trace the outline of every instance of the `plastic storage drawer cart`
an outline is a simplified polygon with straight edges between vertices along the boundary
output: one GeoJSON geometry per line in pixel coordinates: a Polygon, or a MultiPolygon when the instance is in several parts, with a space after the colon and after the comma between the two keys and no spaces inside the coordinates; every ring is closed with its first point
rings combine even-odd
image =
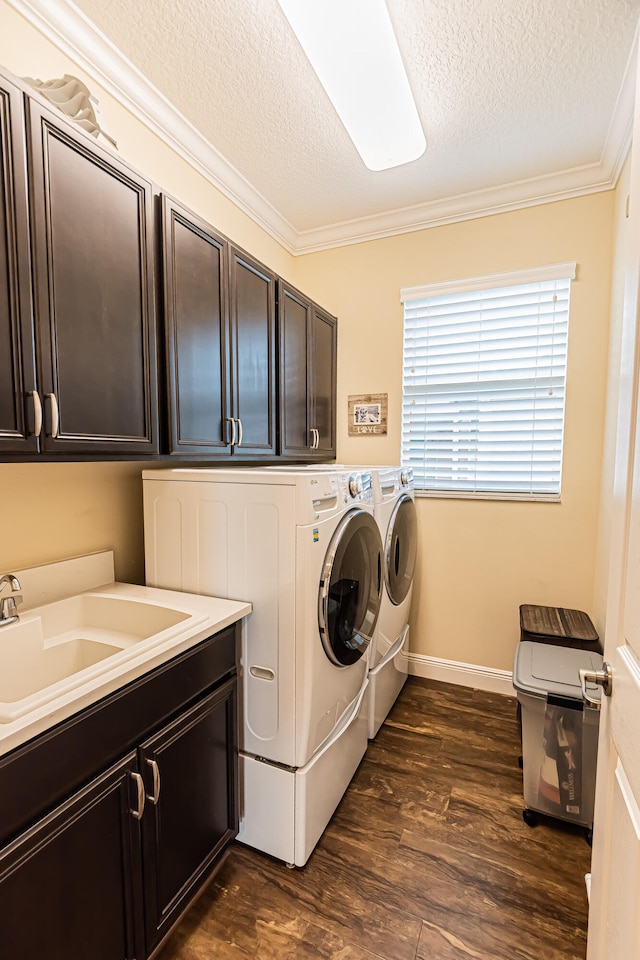
{"type": "MultiPolygon", "coordinates": [[[[521,708],[523,761],[524,821],[531,826],[535,825],[538,813],[583,825],[590,843],[593,820],[599,715],[599,708],[585,703],[582,697],[579,674],[580,669],[598,670],[602,669],[602,656],[596,652],[523,640],[517,646],[514,664],[513,682],[521,708]]],[[[601,688],[590,684],[587,689],[592,698],[599,699],[601,688]]]]}

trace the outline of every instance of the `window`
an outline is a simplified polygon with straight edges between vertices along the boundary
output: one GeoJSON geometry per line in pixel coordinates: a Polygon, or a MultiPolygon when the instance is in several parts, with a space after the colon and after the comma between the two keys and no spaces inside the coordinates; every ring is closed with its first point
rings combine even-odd
{"type": "Polygon", "coordinates": [[[569,263],[520,272],[405,289],[400,292],[404,307],[404,336],[402,446],[402,463],[413,468],[416,490],[522,499],[560,499],[570,282],[575,276],[575,264],[569,263]]]}

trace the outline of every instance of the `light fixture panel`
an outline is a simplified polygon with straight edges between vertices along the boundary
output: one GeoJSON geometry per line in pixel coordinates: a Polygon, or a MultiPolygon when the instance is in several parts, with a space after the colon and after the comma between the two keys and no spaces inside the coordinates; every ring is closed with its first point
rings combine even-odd
{"type": "Polygon", "coordinates": [[[372,171],[380,171],[415,160],[425,152],[426,140],[389,16],[385,0],[278,0],[304,51],[366,166],[372,171]]]}

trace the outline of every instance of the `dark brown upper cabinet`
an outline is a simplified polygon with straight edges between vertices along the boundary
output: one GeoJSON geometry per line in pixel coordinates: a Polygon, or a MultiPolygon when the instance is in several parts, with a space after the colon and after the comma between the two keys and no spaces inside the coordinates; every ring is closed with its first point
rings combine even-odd
{"type": "Polygon", "coordinates": [[[308,461],[333,459],[336,453],[336,353],[337,323],[335,318],[323,311],[306,296],[280,279],[278,286],[280,401],[279,411],[280,455],[287,458],[308,461]]]}
{"type": "Polygon", "coordinates": [[[38,392],[43,414],[39,438],[41,451],[52,454],[137,455],[159,452],[153,245],[152,184],[83,132],[78,131],[35,99],[27,99],[34,305],[38,354],[38,392]]]}
{"type": "Polygon", "coordinates": [[[337,357],[337,319],[314,304],[312,324],[313,328],[311,368],[312,372],[313,424],[316,434],[315,456],[319,459],[333,459],[336,455],[336,396],[337,384],[336,379],[337,357]]]}
{"type": "Polygon", "coordinates": [[[229,455],[231,451],[232,428],[228,322],[228,244],[210,226],[167,195],[162,197],[162,228],[163,280],[169,452],[173,455],[229,455]]]}
{"type": "Polygon", "coordinates": [[[0,70],[0,459],[105,459],[136,458],[164,453],[185,459],[284,460],[327,460],[335,458],[336,320],[277,276],[167,194],[158,199],[150,181],[55,110],[25,83],[0,70]],[[161,397],[166,410],[166,429],[160,446],[155,266],[158,249],[162,258],[165,375],[161,397]],[[160,237],[157,230],[154,203],[160,204],[160,237]]]}
{"type": "Polygon", "coordinates": [[[234,452],[246,457],[275,456],[276,449],[276,275],[237,247],[229,246],[229,307],[232,390],[232,437],[234,452]]]}
{"type": "Polygon", "coordinates": [[[30,264],[24,118],[22,91],[0,72],[0,453],[36,453],[39,443],[34,433],[33,419],[28,423],[29,411],[33,412],[33,393],[35,389],[35,357],[30,284],[30,264]]]}
{"type": "Polygon", "coordinates": [[[178,456],[213,456],[254,458],[275,455],[275,276],[247,254],[235,248],[203,220],[166,195],[162,199],[163,292],[164,300],[167,376],[169,453],[178,456]]]}

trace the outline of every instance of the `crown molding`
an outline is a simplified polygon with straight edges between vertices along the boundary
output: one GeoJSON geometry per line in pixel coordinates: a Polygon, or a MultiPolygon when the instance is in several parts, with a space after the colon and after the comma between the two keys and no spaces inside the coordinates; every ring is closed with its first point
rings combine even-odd
{"type": "Polygon", "coordinates": [[[74,5],[66,0],[7,0],[11,6],[57,46],[123,106],[171,147],[180,156],[294,256],[301,255],[393,236],[614,189],[631,144],[638,36],[637,30],[600,161],[548,175],[481,190],[306,231],[298,232],[210,142],[156,89],[74,5]]]}
{"type": "Polygon", "coordinates": [[[622,170],[623,166],[631,148],[638,64],[638,49],[640,33],[640,21],[637,27],[614,109],[602,154],[601,163],[603,169],[611,171],[611,178],[615,187],[622,170]]]}
{"type": "Polygon", "coordinates": [[[74,5],[64,0],[8,0],[9,4],[132,114],[165,142],[224,195],[291,253],[295,252],[297,234],[293,227],[250,183],[118,50],[74,5]]]}
{"type": "Polygon", "coordinates": [[[502,213],[612,189],[616,181],[613,175],[603,175],[602,165],[598,163],[545,177],[526,180],[387,212],[381,215],[331,225],[316,230],[299,233],[296,244],[296,254],[305,254],[347,245],[355,244],[502,213]]]}
{"type": "Polygon", "coordinates": [[[515,182],[410,207],[401,208],[379,215],[333,224],[322,228],[297,233],[296,254],[305,254],[474,219],[609,190],[615,188],[631,146],[640,27],[638,23],[604,146],[599,162],[569,169],[549,175],[515,182]]]}

